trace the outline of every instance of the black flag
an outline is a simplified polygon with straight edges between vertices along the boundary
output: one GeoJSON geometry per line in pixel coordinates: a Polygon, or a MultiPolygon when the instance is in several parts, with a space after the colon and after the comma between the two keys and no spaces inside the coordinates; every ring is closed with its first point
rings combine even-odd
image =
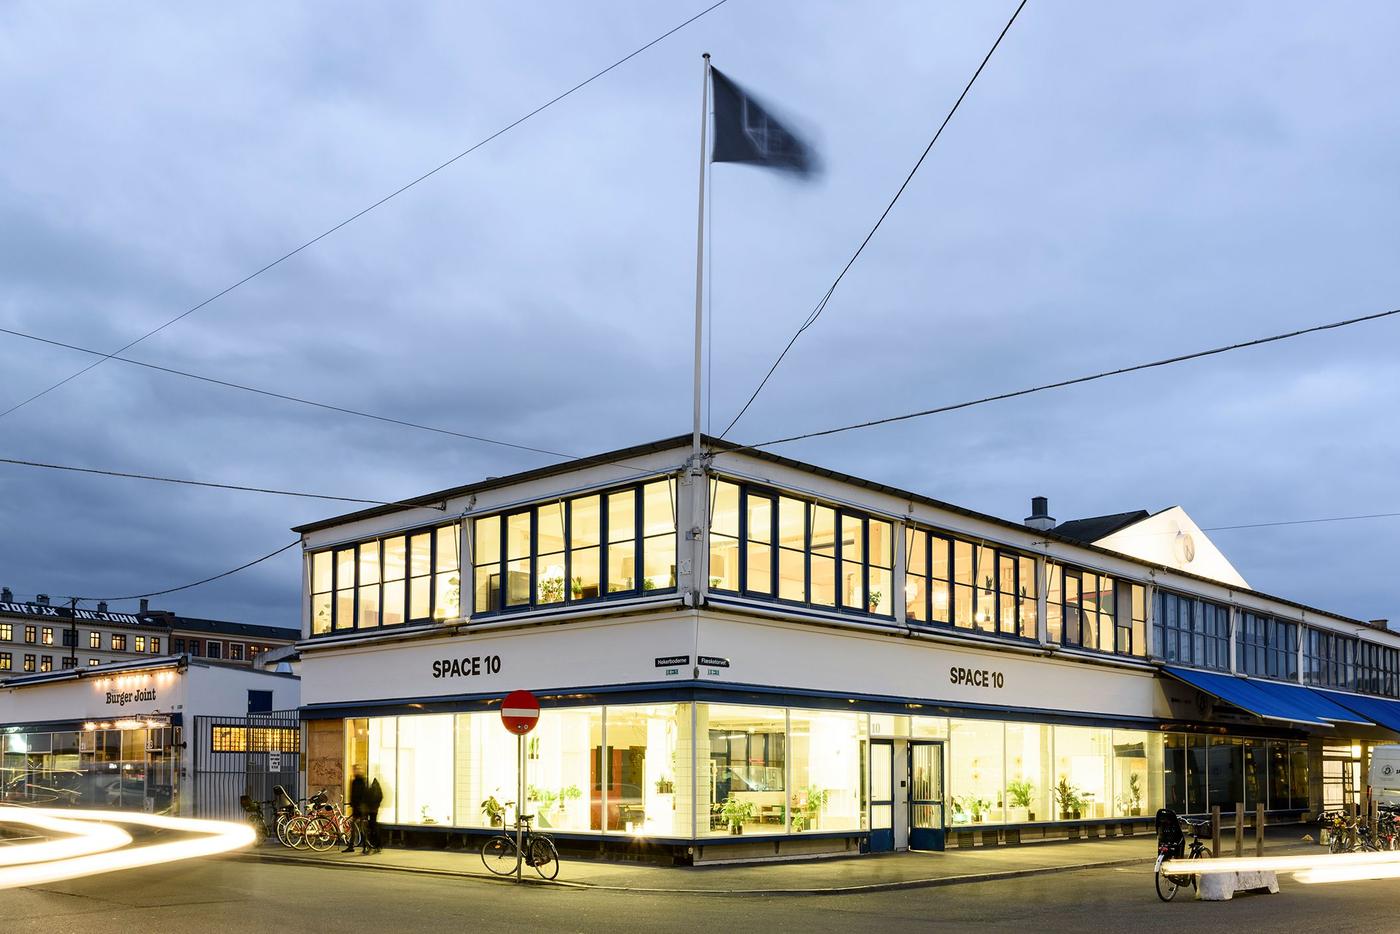
{"type": "Polygon", "coordinates": [[[818,166],[811,147],[776,120],[755,98],[716,69],[711,68],[714,97],[714,120],[715,134],[712,161],[748,163],[787,171],[804,176],[814,173],[818,166]]]}

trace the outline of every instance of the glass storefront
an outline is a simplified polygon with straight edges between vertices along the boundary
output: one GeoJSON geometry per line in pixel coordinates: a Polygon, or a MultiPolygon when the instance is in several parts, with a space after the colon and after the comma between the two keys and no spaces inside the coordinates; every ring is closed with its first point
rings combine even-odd
{"type": "MultiPolygon", "coordinates": [[[[660,704],[546,709],[526,742],[526,807],[542,828],[570,832],[683,838],[858,831],[871,828],[869,738],[943,742],[920,750],[941,749],[948,829],[1046,822],[1150,817],[1160,807],[1200,814],[1217,802],[1228,812],[1239,799],[1280,811],[1307,807],[1306,743],[1108,728],[707,703],[660,704]]],[[[401,825],[488,828],[513,822],[517,792],[516,739],[502,728],[496,712],[363,718],[346,722],[347,757],[384,788],[380,821],[401,825]]]]}
{"type": "Polygon", "coordinates": [[[172,804],[175,781],[169,726],[148,726],[142,721],[132,721],[132,725],[103,729],[51,732],[11,733],[0,736],[0,803],[52,807],[78,806],[82,807],[166,811],[172,804]]]}

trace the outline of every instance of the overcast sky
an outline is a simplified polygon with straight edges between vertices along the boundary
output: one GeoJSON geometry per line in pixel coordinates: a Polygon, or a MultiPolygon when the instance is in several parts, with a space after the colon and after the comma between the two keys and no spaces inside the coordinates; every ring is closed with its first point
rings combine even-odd
{"type": "MultiPolygon", "coordinates": [[[[722,427],[876,219],[1011,12],[1014,3],[734,0],[392,202],[133,349],[133,358],[393,416],[572,453],[601,451],[688,432],[700,52],[814,133],[827,171],[811,185],[739,165],[714,167],[714,422],[722,427]]],[[[1031,2],[897,207],[733,437],[750,442],[953,401],[1400,306],[1400,103],[1394,92],[1394,3],[1031,2]]],[[[349,4],[150,4],[10,2],[0,8],[0,326],[110,352],[369,204],[702,9],[706,1],[349,4]]],[[[1203,527],[1398,511],[1399,319],[903,424],[785,446],[778,452],[1019,521],[1040,493],[1057,519],[1182,504],[1203,527]]],[[[377,499],[399,498],[551,462],[548,458],[314,410],[110,362],[0,421],[1,456],[377,499]]],[[[217,573],[293,540],[289,526],[346,511],[335,504],[0,466],[0,581],[22,595],[121,595],[165,588],[217,573]]],[[[1215,532],[1212,536],[1256,588],[1357,617],[1400,616],[1400,519],[1215,532]]],[[[224,581],[152,602],[187,614],[296,625],[299,576],[295,551],[224,581]]],[[[85,355],[0,334],[0,411],[90,362],[85,355]]]]}

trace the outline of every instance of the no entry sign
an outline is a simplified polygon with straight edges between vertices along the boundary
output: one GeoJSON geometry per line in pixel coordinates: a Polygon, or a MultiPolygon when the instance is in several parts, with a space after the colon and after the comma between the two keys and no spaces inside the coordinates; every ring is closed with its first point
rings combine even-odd
{"type": "Polygon", "coordinates": [[[501,710],[502,721],[508,731],[517,735],[527,734],[536,726],[540,713],[540,702],[529,691],[518,690],[510,693],[503,700],[501,710]]]}

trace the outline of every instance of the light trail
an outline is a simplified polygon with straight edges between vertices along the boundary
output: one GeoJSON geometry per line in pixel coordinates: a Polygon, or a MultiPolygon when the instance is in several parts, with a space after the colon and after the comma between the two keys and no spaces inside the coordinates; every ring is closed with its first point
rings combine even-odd
{"type": "MultiPolygon", "coordinates": [[[[35,885],[216,854],[246,847],[255,842],[255,834],[249,825],[228,822],[179,818],[133,812],[0,807],[0,822],[40,826],[40,821],[57,822],[65,834],[69,825],[77,825],[81,837],[50,842],[75,848],[65,856],[45,858],[41,850],[38,859],[15,865],[0,865],[0,889],[35,885]],[[189,839],[132,847],[130,834],[112,824],[136,825],[197,835],[189,839]],[[112,830],[126,839],[126,845],[109,848],[104,845],[112,840],[112,830]],[[101,850],[95,849],[98,843],[104,844],[101,850]]],[[[33,855],[33,848],[46,844],[33,844],[15,848],[33,855]]]]}
{"type": "Polygon", "coordinates": [[[1395,868],[1396,874],[1400,876],[1400,851],[1381,852],[1355,852],[1338,854],[1324,853],[1308,853],[1285,856],[1180,860],[1166,861],[1161,868],[1161,873],[1175,876],[1198,875],[1209,873],[1266,871],[1281,872],[1304,872],[1324,869],[1342,871],[1352,867],[1392,864],[1395,868]]]}
{"type": "Polygon", "coordinates": [[[23,808],[4,808],[0,813],[0,823],[22,824],[63,836],[59,839],[45,840],[41,842],[20,844],[0,849],[0,867],[66,860],[109,851],[129,845],[133,839],[128,833],[115,826],[61,818],[23,808]]]}

